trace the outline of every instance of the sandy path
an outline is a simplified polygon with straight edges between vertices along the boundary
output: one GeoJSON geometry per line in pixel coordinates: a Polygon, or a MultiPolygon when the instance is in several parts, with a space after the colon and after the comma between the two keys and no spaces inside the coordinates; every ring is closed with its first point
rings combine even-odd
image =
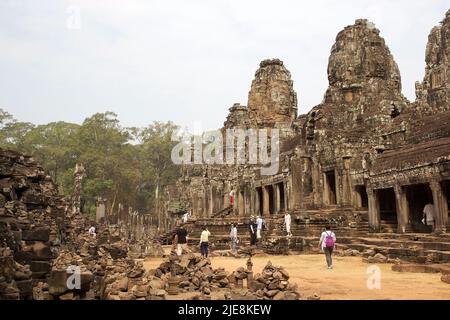
{"type": "MultiPolygon", "coordinates": [[[[379,264],[381,275],[381,288],[369,290],[367,286],[367,281],[370,275],[367,271],[369,265],[362,262],[361,257],[334,257],[334,270],[329,270],[325,267],[324,257],[320,255],[266,256],[253,257],[255,274],[260,272],[269,259],[274,265],[282,265],[290,274],[290,281],[297,283],[303,296],[308,296],[316,293],[320,295],[322,299],[422,299],[443,299],[450,300],[450,285],[440,281],[440,274],[403,273],[391,271],[391,264],[379,264]]],[[[241,266],[245,267],[246,259],[240,259],[229,257],[212,257],[211,261],[214,268],[223,267],[230,272],[241,266]]],[[[144,266],[148,269],[156,268],[163,259],[152,259],[145,262],[144,266]]]]}

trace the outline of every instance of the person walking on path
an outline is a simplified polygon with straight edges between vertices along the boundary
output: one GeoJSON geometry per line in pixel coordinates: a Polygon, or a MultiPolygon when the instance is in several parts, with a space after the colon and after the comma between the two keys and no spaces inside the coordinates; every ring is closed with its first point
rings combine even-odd
{"type": "Polygon", "coordinates": [[[324,252],[326,257],[326,261],[328,269],[332,269],[333,267],[332,258],[332,254],[335,247],[336,240],[336,236],[329,226],[326,226],[325,231],[321,233],[319,244],[319,248],[324,252]]]}
{"type": "Polygon", "coordinates": [[[183,251],[187,251],[187,245],[188,233],[186,229],[182,226],[176,231],[176,241],[177,247],[176,245],[177,251],[177,255],[180,256],[182,255],[183,251]]]}
{"type": "Polygon", "coordinates": [[[209,239],[210,233],[206,226],[204,226],[203,229],[202,234],[201,232],[200,243],[201,255],[206,258],[208,257],[208,251],[209,239]]]}

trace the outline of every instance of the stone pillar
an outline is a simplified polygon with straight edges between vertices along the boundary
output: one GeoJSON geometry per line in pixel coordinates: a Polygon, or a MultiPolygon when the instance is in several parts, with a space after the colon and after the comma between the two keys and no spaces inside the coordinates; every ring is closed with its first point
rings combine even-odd
{"type": "Polygon", "coordinates": [[[96,222],[98,222],[105,217],[105,199],[98,197],[96,203],[96,222]]]}
{"type": "Polygon", "coordinates": [[[253,213],[256,215],[258,215],[260,211],[260,200],[259,193],[256,188],[253,192],[253,213]]]}
{"type": "Polygon", "coordinates": [[[81,208],[82,186],[82,181],[85,176],[86,176],[85,171],[85,169],[83,165],[77,163],[75,168],[74,175],[74,184],[75,182],[74,191],[72,197],[72,213],[77,214],[81,213],[81,208]]]}
{"type": "Polygon", "coordinates": [[[301,207],[303,192],[303,167],[302,163],[300,159],[295,159],[290,163],[292,163],[292,167],[288,178],[291,186],[290,195],[289,193],[290,203],[293,207],[289,209],[299,208],[301,207]]]}
{"type": "Polygon", "coordinates": [[[215,201],[213,193],[213,188],[212,185],[209,189],[209,204],[208,217],[211,217],[213,215],[214,211],[214,205],[215,201]]]}
{"type": "Polygon", "coordinates": [[[409,215],[409,207],[405,190],[400,185],[395,185],[394,188],[396,200],[397,222],[397,233],[405,233],[411,231],[411,227],[409,215]]]}
{"type": "Polygon", "coordinates": [[[262,214],[265,216],[269,216],[270,214],[270,206],[269,191],[266,189],[268,188],[267,186],[263,186],[262,188],[263,198],[263,207],[262,214]]]}
{"type": "Polygon", "coordinates": [[[432,180],[429,184],[432,192],[433,198],[433,203],[435,208],[436,216],[436,225],[435,232],[437,233],[446,232],[446,223],[448,218],[446,197],[443,193],[441,185],[438,180],[432,180]]]}
{"type": "Polygon", "coordinates": [[[343,200],[342,204],[345,205],[351,205],[352,199],[352,192],[350,176],[349,172],[350,166],[350,159],[345,157],[344,162],[343,175],[342,192],[343,200]]]}
{"type": "Polygon", "coordinates": [[[380,209],[378,200],[377,191],[372,189],[373,188],[368,187],[367,189],[368,201],[368,209],[369,227],[372,232],[379,232],[380,228],[380,209]]]}
{"type": "Polygon", "coordinates": [[[290,187],[289,186],[289,182],[285,183],[283,183],[284,185],[283,189],[284,195],[284,210],[286,211],[294,209],[292,203],[292,201],[290,200],[292,192],[292,188],[290,187]]]}
{"type": "Polygon", "coordinates": [[[252,193],[251,189],[247,186],[246,186],[244,191],[245,207],[245,214],[246,216],[250,216],[252,212],[252,193]]]}
{"type": "Polygon", "coordinates": [[[334,170],[335,178],[335,185],[336,191],[335,189],[336,199],[336,205],[338,206],[342,206],[343,204],[343,187],[342,189],[343,181],[343,176],[339,171],[341,170],[336,169],[334,170]]]}
{"type": "Polygon", "coordinates": [[[281,191],[279,185],[280,184],[275,184],[274,186],[273,184],[274,196],[274,201],[275,201],[274,206],[275,212],[273,212],[277,214],[280,212],[281,206],[281,191]]]}
{"type": "Polygon", "coordinates": [[[327,178],[325,173],[322,173],[322,182],[323,180],[322,187],[323,191],[322,192],[323,196],[322,200],[324,205],[329,205],[331,201],[330,200],[330,186],[328,185],[327,178]]]}
{"type": "MultiPolygon", "coordinates": [[[[323,188],[323,186],[321,186],[320,175],[320,171],[319,164],[318,164],[314,161],[313,160],[312,171],[313,191],[314,198],[314,202],[315,206],[319,207],[323,205],[324,201],[324,193],[322,192],[323,188]]],[[[325,184],[325,181],[322,181],[322,184],[325,184]]]]}

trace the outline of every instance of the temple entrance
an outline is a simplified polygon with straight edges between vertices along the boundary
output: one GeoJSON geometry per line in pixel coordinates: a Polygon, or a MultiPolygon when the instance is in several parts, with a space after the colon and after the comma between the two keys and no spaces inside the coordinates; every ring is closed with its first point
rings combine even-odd
{"type": "Polygon", "coordinates": [[[257,196],[256,203],[256,214],[262,216],[263,214],[263,194],[262,187],[257,187],[256,190],[256,198],[257,196]]]}
{"type": "Polygon", "coordinates": [[[274,214],[276,210],[275,205],[275,193],[274,186],[270,185],[266,187],[269,195],[269,212],[270,214],[274,214]]]}
{"type": "Polygon", "coordinates": [[[423,215],[423,210],[426,204],[430,203],[433,204],[432,192],[428,184],[419,184],[415,185],[405,186],[406,197],[407,197],[412,230],[415,232],[432,232],[432,226],[427,226],[422,223],[423,215]]]}
{"type": "Polygon", "coordinates": [[[363,185],[359,185],[355,187],[356,195],[356,202],[355,204],[356,208],[360,208],[367,209],[368,207],[368,197],[366,189],[367,188],[363,185]]]}
{"type": "Polygon", "coordinates": [[[377,193],[380,210],[380,216],[381,224],[388,228],[387,232],[388,231],[396,232],[398,222],[397,218],[396,201],[395,192],[393,188],[388,188],[382,189],[377,190],[377,193]]]}
{"type": "Polygon", "coordinates": [[[445,198],[445,200],[447,204],[447,225],[450,224],[450,180],[446,180],[441,182],[442,191],[445,198]]]}
{"type": "Polygon", "coordinates": [[[336,188],[336,181],[335,174],[334,170],[330,171],[325,172],[325,196],[327,200],[327,204],[331,205],[335,205],[337,202],[336,193],[337,195],[336,188]]]}
{"type": "Polygon", "coordinates": [[[280,202],[280,211],[285,211],[286,209],[285,196],[284,183],[279,183],[278,186],[279,190],[280,202]]]}

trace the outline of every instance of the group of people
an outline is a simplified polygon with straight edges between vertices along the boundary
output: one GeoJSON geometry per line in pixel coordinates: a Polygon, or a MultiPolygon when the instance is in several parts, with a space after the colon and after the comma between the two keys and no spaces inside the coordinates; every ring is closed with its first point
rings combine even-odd
{"type": "MultiPolygon", "coordinates": [[[[174,235],[173,242],[176,247],[176,254],[179,256],[188,251],[188,232],[185,227],[182,225],[179,226],[174,235]]],[[[201,234],[200,239],[199,245],[202,256],[206,258],[208,257],[209,239],[210,233],[206,226],[204,226],[201,234]]]]}
{"type": "MultiPolygon", "coordinates": [[[[332,254],[336,244],[336,236],[329,226],[327,226],[320,236],[319,245],[320,250],[324,252],[328,269],[333,269],[332,254]]],[[[179,257],[188,250],[187,244],[188,240],[188,231],[181,225],[177,230],[174,236],[174,243],[176,243],[176,253],[179,257]]],[[[249,225],[250,233],[250,239],[251,245],[256,245],[258,240],[259,242],[262,237],[262,231],[265,225],[264,219],[260,215],[255,221],[253,218],[249,225]]],[[[209,238],[211,234],[207,227],[203,225],[203,229],[200,236],[199,246],[200,246],[201,255],[206,258],[208,257],[209,245],[209,238]]],[[[239,240],[238,235],[237,224],[233,223],[230,230],[230,234],[231,252],[236,253],[239,240]]],[[[290,234],[289,224],[287,224],[286,231],[290,234]]],[[[290,217],[286,218],[289,223],[290,217]]]]}
{"type": "Polygon", "coordinates": [[[255,218],[256,217],[252,216],[249,223],[250,241],[250,245],[252,246],[256,245],[261,242],[262,236],[262,231],[266,229],[266,225],[265,220],[261,217],[263,216],[258,216],[255,220],[255,218]]]}

